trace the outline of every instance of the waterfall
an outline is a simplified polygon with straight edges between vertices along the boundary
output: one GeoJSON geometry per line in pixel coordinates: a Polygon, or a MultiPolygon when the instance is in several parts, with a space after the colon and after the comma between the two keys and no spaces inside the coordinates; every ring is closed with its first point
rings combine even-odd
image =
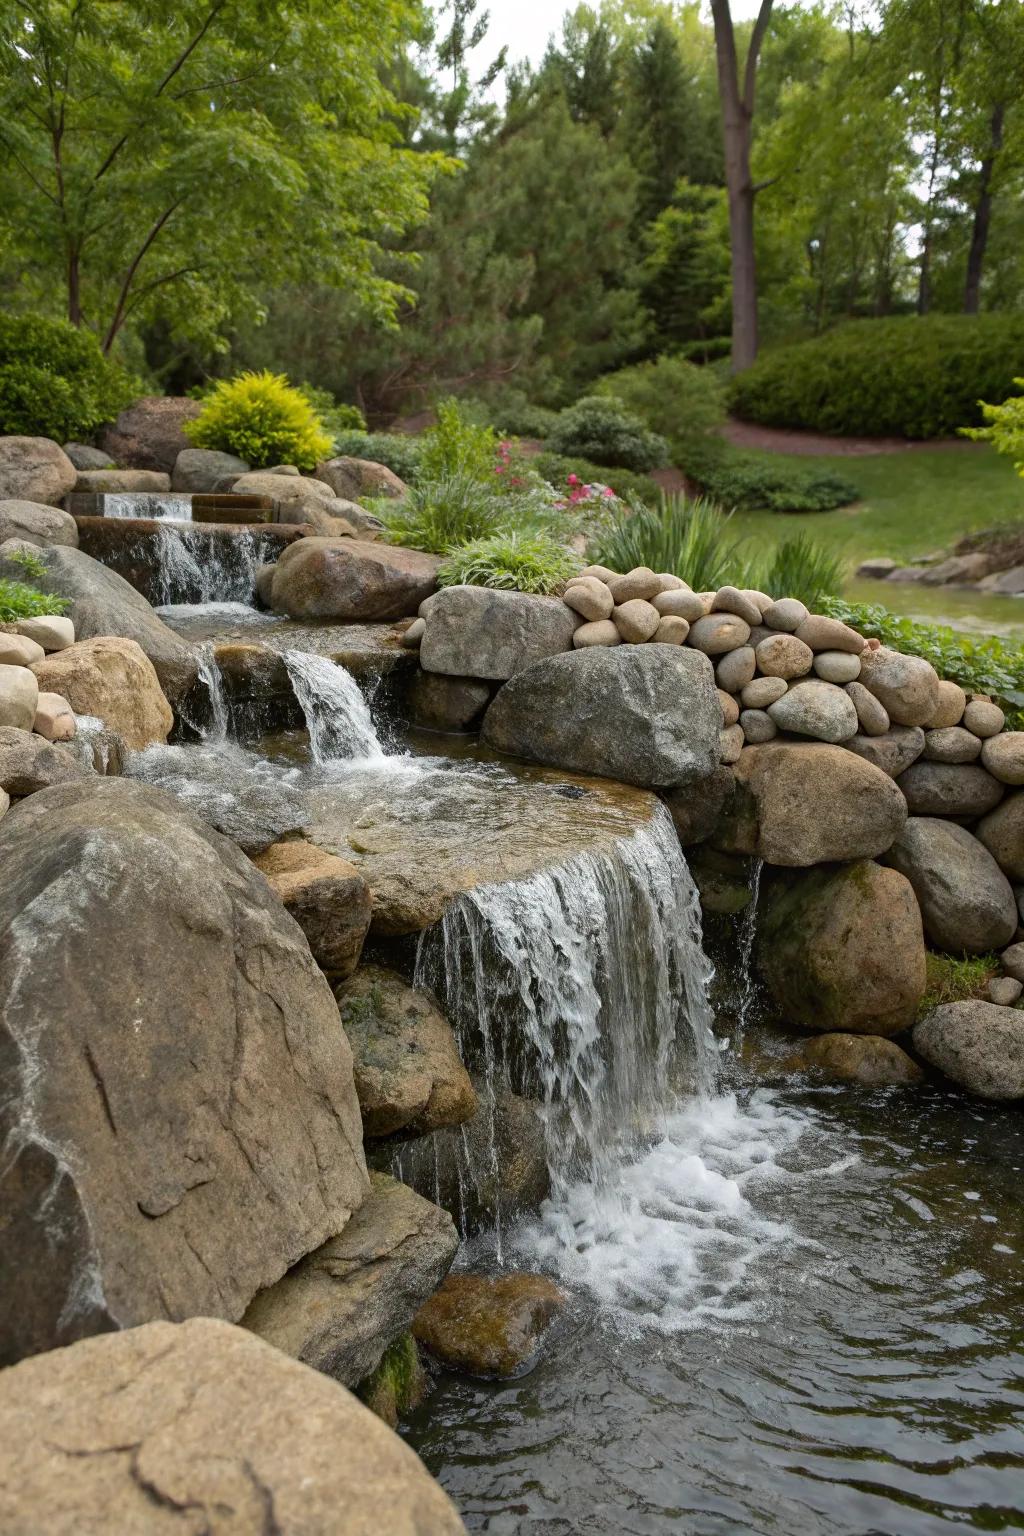
{"type": "Polygon", "coordinates": [[[103,494],[103,515],[111,518],[168,520],[192,522],[192,493],[107,492],[103,494]]]}
{"type": "Polygon", "coordinates": [[[345,669],[328,658],[314,653],[290,650],[282,655],[297,700],[304,714],[309,735],[312,760],[317,764],[340,759],[377,759],[385,756],[371,717],[370,710],[354,677],[345,669]]]}
{"type": "Polygon", "coordinates": [[[739,936],[740,991],[737,1009],[736,1036],[735,1045],[739,1046],[749,1020],[757,989],[753,964],[753,954],[756,935],[761,881],[765,860],[758,858],[753,863],[750,888],[751,897],[742,917],[739,936]]]}
{"type": "Polygon", "coordinates": [[[580,1178],[601,1191],[614,1188],[624,1163],[658,1130],[673,1099],[671,1084],[683,1054],[691,1091],[710,1091],[715,1055],[707,990],[711,970],[702,948],[698,897],[667,812],[660,806],[650,824],[605,853],[581,854],[519,882],[478,887],[456,901],[439,924],[421,937],[416,966],[416,984],[434,988],[457,1034],[464,1059],[480,1068],[486,1087],[485,1112],[493,1118],[497,1095],[510,1091],[541,1103],[547,1160],[555,1202],[580,1178]]]}
{"type": "Polygon", "coordinates": [[[217,661],[213,642],[205,642],[197,648],[199,656],[198,677],[207,689],[210,709],[209,719],[200,732],[205,743],[221,743],[227,740],[229,725],[229,714],[221,670],[217,661]]]}
{"type": "Polygon", "coordinates": [[[168,523],[156,531],[154,546],[157,565],[155,606],[225,602],[252,603],[255,597],[257,570],[261,564],[268,563],[276,557],[259,531],[247,528],[222,536],[204,530],[202,525],[168,523]]]}

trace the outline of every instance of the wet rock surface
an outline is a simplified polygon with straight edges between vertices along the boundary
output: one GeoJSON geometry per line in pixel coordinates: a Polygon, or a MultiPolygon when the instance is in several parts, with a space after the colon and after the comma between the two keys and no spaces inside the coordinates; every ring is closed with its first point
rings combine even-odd
{"type": "Polygon", "coordinates": [[[914,1028],[914,1047],[923,1058],[949,1078],[981,1098],[996,1101],[1010,1101],[1024,1098],[1024,1011],[977,1000],[970,1000],[941,1005],[914,1028]]]}
{"type": "Polygon", "coordinates": [[[523,1273],[493,1277],[460,1273],[450,1275],[436,1295],[421,1309],[413,1323],[413,1336],[437,1359],[449,1368],[484,1377],[512,1377],[526,1368],[541,1345],[544,1332],[565,1304],[565,1296],[547,1276],[523,1273]]]}

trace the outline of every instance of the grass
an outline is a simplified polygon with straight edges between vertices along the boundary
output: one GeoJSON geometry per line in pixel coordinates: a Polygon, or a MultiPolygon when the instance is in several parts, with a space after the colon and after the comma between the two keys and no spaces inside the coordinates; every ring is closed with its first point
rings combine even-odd
{"type": "Polygon", "coordinates": [[[438,583],[442,586],[464,584],[536,594],[549,594],[556,591],[582,567],[581,559],[546,533],[503,531],[488,537],[467,542],[451,551],[438,571],[438,583]]]}
{"type": "Polygon", "coordinates": [[[923,1017],[939,1005],[970,999],[985,998],[988,981],[1002,972],[999,960],[994,954],[959,958],[928,951],[926,963],[926,990],[919,1007],[919,1017],[923,1017]]]}

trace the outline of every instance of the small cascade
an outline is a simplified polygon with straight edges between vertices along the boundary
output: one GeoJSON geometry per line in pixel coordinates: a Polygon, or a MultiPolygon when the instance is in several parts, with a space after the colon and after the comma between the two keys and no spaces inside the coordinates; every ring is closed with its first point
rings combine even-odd
{"type": "Polygon", "coordinates": [[[283,653],[283,658],[297,700],[303,712],[309,734],[311,757],[319,765],[340,759],[379,759],[385,756],[366,701],[355,679],[347,670],[326,657],[314,653],[292,650],[283,653]]]}
{"type": "Polygon", "coordinates": [[[103,494],[103,516],[124,519],[147,519],[192,522],[192,493],[109,492],[103,494]]]}
{"type": "Polygon", "coordinates": [[[231,537],[213,538],[199,525],[169,523],[157,530],[154,542],[157,565],[155,606],[225,602],[253,603],[256,591],[256,574],[260,565],[277,558],[257,529],[241,529],[231,537]]]}
{"type": "Polygon", "coordinates": [[[229,727],[229,713],[222,675],[212,642],[206,642],[197,647],[199,658],[198,677],[207,689],[209,703],[209,719],[200,732],[205,743],[214,744],[226,741],[229,727]]]}
{"type": "Polygon", "coordinates": [[[613,1190],[629,1157],[658,1131],[673,1100],[672,1082],[683,1070],[688,1090],[706,1094],[712,1085],[715,1055],[707,993],[711,969],[702,949],[698,897],[667,813],[660,808],[650,825],[602,854],[582,854],[522,881],[476,888],[455,902],[439,925],[422,935],[415,979],[436,992],[457,1034],[463,1057],[479,1070],[486,1088],[485,1114],[491,1117],[490,1165],[497,1155],[493,1119],[499,1098],[510,1093],[539,1102],[554,1203],[580,1178],[599,1190],[613,1190]]]}
{"type": "Polygon", "coordinates": [[[761,882],[764,865],[763,859],[758,858],[753,862],[750,886],[751,898],[743,914],[739,935],[738,957],[740,972],[740,988],[736,1016],[737,1020],[735,1046],[739,1046],[751,1015],[751,1011],[757,995],[757,989],[754,971],[754,947],[756,939],[761,882]]]}

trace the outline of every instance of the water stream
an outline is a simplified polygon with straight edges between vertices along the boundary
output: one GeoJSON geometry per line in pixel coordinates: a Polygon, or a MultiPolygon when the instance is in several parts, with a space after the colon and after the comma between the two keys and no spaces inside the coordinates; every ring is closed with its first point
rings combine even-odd
{"type": "Polygon", "coordinates": [[[277,558],[278,550],[258,528],[240,528],[229,537],[214,537],[201,525],[171,521],[157,529],[153,540],[156,561],[155,588],[156,606],[209,604],[231,602],[250,604],[255,600],[257,571],[261,565],[277,558]]]}
{"type": "Polygon", "coordinates": [[[309,736],[310,752],[313,762],[320,765],[339,759],[382,759],[385,755],[372,719],[369,706],[356,680],[347,670],[326,657],[305,651],[290,650],[283,653],[283,659],[297,700],[303,712],[309,736]]]}

